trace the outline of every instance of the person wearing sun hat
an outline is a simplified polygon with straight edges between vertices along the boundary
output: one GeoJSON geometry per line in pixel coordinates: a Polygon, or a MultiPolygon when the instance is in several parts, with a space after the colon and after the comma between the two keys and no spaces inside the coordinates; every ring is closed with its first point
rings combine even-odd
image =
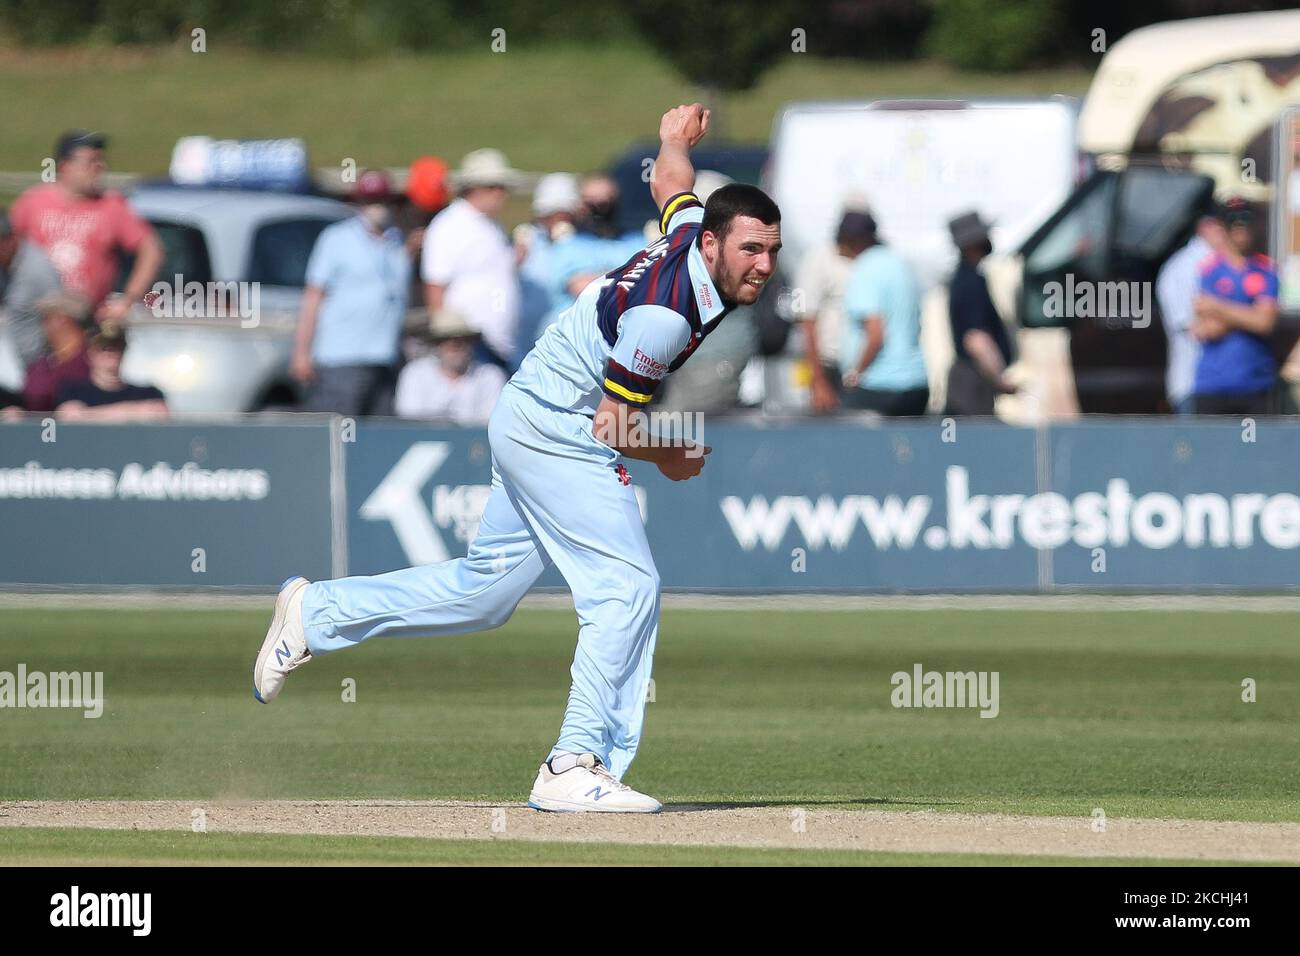
{"type": "Polygon", "coordinates": [[[520,358],[531,348],[540,334],[572,301],[558,272],[559,262],[565,249],[575,241],[575,219],[581,206],[577,177],[570,173],[556,172],[543,176],[535,186],[532,202],[533,221],[516,227],[513,237],[519,267],[520,297],[519,323],[515,343],[515,357],[520,358]]]}
{"type": "Polygon", "coordinates": [[[399,376],[396,398],[396,413],[403,418],[448,420],[461,425],[481,425],[487,422],[506,380],[503,371],[492,364],[480,361],[474,356],[479,334],[461,315],[449,310],[441,310],[433,315],[424,336],[433,345],[433,352],[407,363],[399,376]]]}
{"type": "Polygon", "coordinates": [[[978,269],[980,262],[992,252],[989,226],[975,210],[953,218],[948,225],[958,253],[958,265],[949,287],[949,317],[955,355],[948,378],[945,414],[993,416],[996,395],[1013,393],[1017,389],[1006,377],[1005,372],[1013,357],[1013,349],[1005,326],[992,301],[984,275],[978,269]]]}
{"type": "Polygon", "coordinates": [[[479,149],[467,154],[451,178],[458,197],[432,220],[424,236],[420,272],[425,291],[425,301],[431,315],[445,308],[460,313],[483,337],[481,347],[484,357],[505,369],[512,367],[520,299],[514,247],[498,222],[510,191],[522,185],[522,174],[511,167],[499,149],[479,149]]]}

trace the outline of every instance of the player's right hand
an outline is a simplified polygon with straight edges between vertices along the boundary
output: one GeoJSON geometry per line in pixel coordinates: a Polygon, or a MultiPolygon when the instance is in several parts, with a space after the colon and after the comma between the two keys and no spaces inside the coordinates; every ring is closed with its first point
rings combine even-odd
{"type": "Polygon", "coordinates": [[[698,475],[704,467],[705,457],[712,451],[711,447],[688,443],[684,445],[671,447],[672,455],[660,460],[657,465],[662,474],[674,481],[682,481],[698,475]]]}
{"type": "Polygon", "coordinates": [[[688,148],[693,148],[707,133],[710,115],[710,111],[698,103],[687,105],[681,105],[666,112],[661,119],[660,138],[663,143],[675,141],[683,142],[688,148]]]}

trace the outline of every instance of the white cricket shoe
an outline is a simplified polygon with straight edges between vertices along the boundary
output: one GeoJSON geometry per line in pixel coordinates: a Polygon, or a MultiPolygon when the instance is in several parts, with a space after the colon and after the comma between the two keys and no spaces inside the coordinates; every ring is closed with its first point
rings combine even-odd
{"type": "Polygon", "coordinates": [[[594,754],[585,753],[580,755],[575,766],[560,773],[553,772],[547,761],[541,765],[528,800],[528,806],[538,810],[559,812],[657,813],[663,808],[654,798],[636,791],[616,779],[594,754]]]}
{"type": "Polygon", "coordinates": [[[301,577],[293,577],[284,582],[276,600],[273,619],[255,663],[253,674],[253,695],[261,703],[268,703],[280,693],[287,675],[311,659],[302,622],[302,603],[305,590],[309,582],[301,577]]]}

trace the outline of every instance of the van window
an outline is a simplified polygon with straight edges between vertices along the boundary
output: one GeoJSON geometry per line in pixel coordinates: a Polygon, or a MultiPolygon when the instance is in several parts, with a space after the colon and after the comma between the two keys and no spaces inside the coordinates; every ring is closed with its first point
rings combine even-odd
{"type": "Polygon", "coordinates": [[[1030,241],[1025,251],[1024,273],[1027,286],[1031,277],[1057,277],[1069,273],[1081,273],[1083,277],[1094,279],[1103,275],[1117,178],[1114,174],[1098,173],[1080,188],[1070,208],[1051,226],[1030,241]]]}
{"type": "Polygon", "coordinates": [[[1189,218],[1205,196],[1205,180],[1203,176],[1187,171],[1173,171],[1162,168],[1130,166],[1122,180],[1120,195],[1120,210],[1115,237],[1116,254],[1158,263],[1167,255],[1185,229],[1189,218]]]}
{"type": "MultiPolygon", "coordinates": [[[[150,222],[164,250],[163,262],[156,277],[156,281],[171,284],[176,282],[176,275],[181,277],[181,283],[195,282],[208,283],[213,279],[207,244],[201,231],[193,226],[150,218],[150,222]]],[[[116,291],[123,291],[135,263],[135,255],[123,254],[120,259],[120,266],[116,291]]]]}
{"type": "Polygon", "coordinates": [[[254,232],[247,280],[273,286],[300,288],[304,287],[307,265],[312,249],[320,233],[336,220],[321,218],[280,219],[265,223],[254,232]]]}

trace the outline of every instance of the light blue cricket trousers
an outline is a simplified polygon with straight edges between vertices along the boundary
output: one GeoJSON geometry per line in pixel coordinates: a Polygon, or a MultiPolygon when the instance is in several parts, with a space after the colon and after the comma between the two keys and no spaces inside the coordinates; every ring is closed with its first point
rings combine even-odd
{"type": "Polygon", "coordinates": [[[359,576],[312,583],[304,592],[303,613],[308,646],[315,656],[379,637],[429,637],[489,630],[505,623],[530,587],[553,560],[572,591],[580,624],[570,692],[559,738],[550,754],[592,752],[620,779],[634,758],[640,740],[660,608],[659,578],[653,563],[633,488],[622,483],[615,470],[619,455],[592,436],[590,417],[546,406],[512,384],[506,384],[487,429],[493,456],[492,488],[479,528],[466,557],[373,576],[359,576]]]}

